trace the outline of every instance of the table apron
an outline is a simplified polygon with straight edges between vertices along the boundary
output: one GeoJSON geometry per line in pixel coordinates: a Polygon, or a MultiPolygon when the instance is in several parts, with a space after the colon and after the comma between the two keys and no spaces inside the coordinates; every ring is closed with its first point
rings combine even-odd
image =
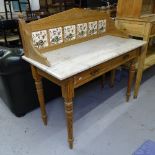
{"type": "Polygon", "coordinates": [[[74,83],[74,88],[76,88],[98,77],[109,71],[114,69],[123,64],[133,59],[138,57],[140,49],[139,47],[138,49],[134,50],[117,57],[112,59],[108,61],[91,68],[75,75],[68,78],[64,80],[60,80],[37,68],[37,70],[38,74],[47,79],[60,86],[64,84],[68,79],[73,79],[74,83]]]}
{"type": "Polygon", "coordinates": [[[90,69],[80,73],[74,76],[74,88],[76,88],[96,78],[111,70],[112,70],[125,63],[137,57],[138,57],[139,51],[139,49],[138,51],[137,49],[132,51],[115,58],[112,59],[108,61],[98,65],[90,69]]]}

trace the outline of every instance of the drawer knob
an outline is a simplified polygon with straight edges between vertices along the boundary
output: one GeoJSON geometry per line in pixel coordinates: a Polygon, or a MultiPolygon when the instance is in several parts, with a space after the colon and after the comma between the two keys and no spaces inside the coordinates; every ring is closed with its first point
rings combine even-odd
{"type": "Polygon", "coordinates": [[[82,80],[82,76],[81,78],[80,76],[78,80],[82,80]]]}
{"type": "Polygon", "coordinates": [[[90,71],[90,75],[93,76],[97,75],[97,74],[99,71],[99,69],[94,69],[91,73],[90,71]]]}

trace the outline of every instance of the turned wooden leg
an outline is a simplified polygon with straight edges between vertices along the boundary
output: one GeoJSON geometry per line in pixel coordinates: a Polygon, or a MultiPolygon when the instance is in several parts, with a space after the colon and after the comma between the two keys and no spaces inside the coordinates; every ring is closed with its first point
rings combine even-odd
{"type": "Polygon", "coordinates": [[[138,94],[141,81],[143,72],[145,59],[147,50],[147,45],[144,47],[143,47],[141,52],[140,53],[138,60],[138,66],[137,70],[136,81],[134,91],[134,98],[137,98],[138,94]]]}
{"type": "Polygon", "coordinates": [[[136,79],[135,87],[134,92],[134,98],[137,98],[138,94],[141,81],[144,68],[144,64],[146,56],[147,50],[148,50],[148,46],[150,38],[150,33],[152,26],[152,24],[148,22],[146,25],[145,32],[145,36],[144,34],[143,40],[147,42],[147,44],[142,47],[140,53],[139,51],[138,64],[136,79]]]}
{"type": "Polygon", "coordinates": [[[73,101],[74,91],[74,86],[72,81],[69,81],[65,83],[66,84],[62,86],[62,95],[64,99],[65,105],[66,120],[67,126],[68,137],[68,141],[70,149],[74,148],[73,147],[73,103],[72,99],[73,101]]]}
{"type": "Polygon", "coordinates": [[[116,70],[114,68],[111,72],[111,73],[110,77],[111,75],[110,80],[110,87],[113,87],[114,85],[115,80],[115,76],[116,70]]]}
{"type": "Polygon", "coordinates": [[[72,149],[73,147],[73,104],[72,99],[67,98],[69,99],[64,99],[65,101],[65,106],[66,120],[67,124],[68,138],[69,147],[72,149]]]}
{"type": "Polygon", "coordinates": [[[37,92],[39,102],[41,111],[42,118],[44,125],[47,125],[47,117],[45,105],[44,96],[42,82],[42,78],[41,77],[37,72],[36,68],[33,66],[31,66],[33,78],[34,78],[37,92]]]}
{"type": "Polygon", "coordinates": [[[104,88],[105,79],[105,75],[104,73],[101,77],[101,88],[104,88]]]}
{"type": "Polygon", "coordinates": [[[135,72],[135,59],[133,60],[132,61],[130,65],[129,75],[128,80],[128,84],[126,96],[126,101],[128,102],[131,95],[131,89],[134,78],[135,72]]]}

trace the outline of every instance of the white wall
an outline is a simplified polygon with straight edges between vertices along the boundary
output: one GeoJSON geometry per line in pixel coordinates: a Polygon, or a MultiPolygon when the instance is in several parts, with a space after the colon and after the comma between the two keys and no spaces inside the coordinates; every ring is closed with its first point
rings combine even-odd
{"type": "MultiPolygon", "coordinates": [[[[31,5],[31,9],[34,10],[38,10],[40,8],[39,1],[40,0],[30,0],[31,5]]],[[[4,0],[0,0],[0,12],[5,12],[4,7],[4,0]]]]}
{"type": "Polygon", "coordinates": [[[0,0],[0,12],[4,12],[4,0],[0,0]]]}
{"type": "Polygon", "coordinates": [[[34,10],[39,10],[40,8],[39,0],[30,0],[31,5],[31,9],[34,10]]]}

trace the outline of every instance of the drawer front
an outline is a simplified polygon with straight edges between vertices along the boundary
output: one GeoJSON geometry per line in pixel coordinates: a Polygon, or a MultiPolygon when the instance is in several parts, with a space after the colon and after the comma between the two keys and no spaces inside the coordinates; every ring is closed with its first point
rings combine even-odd
{"type": "Polygon", "coordinates": [[[80,73],[74,76],[74,84],[75,88],[80,86],[88,82],[89,81],[90,81],[103,74],[111,70],[116,68],[121,65],[138,56],[137,50],[135,50],[131,52],[118,57],[101,64],[90,69],[80,73]]]}
{"type": "Polygon", "coordinates": [[[153,23],[151,30],[151,35],[155,35],[155,23],[153,23]]]}
{"type": "Polygon", "coordinates": [[[102,69],[102,67],[100,66],[95,66],[97,67],[93,67],[93,68],[83,72],[79,74],[74,77],[74,84],[75,86],[79,86],[85,83],[90,80],[95,78],[96,77],[101,73],[102,69]]]}
{"type": "Polygon", "coordinates": [[[145,28],[145,23],[141,23],[129,21],[120,21],[122,20],[118,21],[120,20],[116,21],[116,25],[120,30],[124,31],[124,32],[134,36],[143,36],[145,31],[144,32],[145,28]]]}

